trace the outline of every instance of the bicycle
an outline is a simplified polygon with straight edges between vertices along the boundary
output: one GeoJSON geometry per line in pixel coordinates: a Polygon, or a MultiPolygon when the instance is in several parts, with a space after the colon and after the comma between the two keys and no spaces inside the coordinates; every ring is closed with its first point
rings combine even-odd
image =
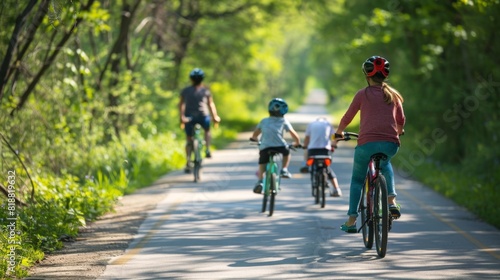
{"type": "Polygon", "coordinates": [[[328,184],[328,179],[327,170],[331,164],[331,157],[327,155],[314,155],[308,157],[306,164],[311,167],[311,175],[312,193],[315,200],[315,204],[319,204],[321,201],[321,208],[324,208],[326,203],[325,194],[326,190],[329,189],[328,184]]]}
{"type": "MultiPolygon", "coordinates": [[[[272,216],[274,212],[275,200],[276,195],[280,192],[280,184],[281,180],[279,164],[280,160],[277,158],[282,154],[278,151],[274,150],[269,150],[268,153],[269,157],[269,161],[266,165],[265,174],[263,181],[263,199],[261,212],[265,214],[266,210],[268,201],[269,201],[269,212],[268,216],[272,216]]],[[[302,146],[294,146],[288,143],[286,147],[292,150],[297,150],[294,148],[299,148],[302,146]]],[[[258,143],[251,138],[250,137],[250,141],[256,143],[260,146],[260,140],[258,143]]]]}
{"type": "Polygon", "coordinates": [[[199,182],[201,179],[200,172],[201,174],[202,160],[202,150],[204,145],[204,141],[202,133],[202,128],[200,124],[195,124],[194,129],[193,144],[193,148],[192,152],[194,156],[193,161],[193,168],[194,182],[199,182]]]}
{"type": "MultiPolygon", "coordinates": [[[[201,152],[204,145],[204,141],[202,133],[202,128],[200,124],[195,124],[193,128],[193,142],[188,144],[192,147],[191,155],[187,162],[192,162],[193,170],[194,182],[198,182],[201,178],[200,173],[202,160],[202,156],[201,152]]],[[[185,173],[192,173],[188,164],[185,173]]],[[[181,129],[185,129],[185,124],[181,122],[181,129]]],[[[190,116],[186,119],[190,122],[193,120],[190,116]]]]}
{"type": "MultiPolygon", "coordinates": [[[[379,153],[372,155],[368,164],[366,176],[358,208],[361,218],[361,225],[357,232],[362,232],[364,245],[368,249],[372,249],[374,238],[375,240],[377,253],[380,258],[384,258],[387,252],[388,234],[392,227],[392,221],[400,217],[390,214],[388,204],[387,182],[384,176],[380,171],[380,162],[388,159],[386,154],[379,153]]],[[[354,137],[358,137],[357,133],[344,132],[343,138],[337,138],[337,140],[349,141],[354,137]]]]}

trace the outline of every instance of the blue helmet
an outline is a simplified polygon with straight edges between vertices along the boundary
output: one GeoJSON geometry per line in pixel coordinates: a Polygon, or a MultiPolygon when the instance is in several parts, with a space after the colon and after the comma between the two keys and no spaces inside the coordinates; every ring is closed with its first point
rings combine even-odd
{"type": "Polygon", "coordinates": [[[283,99],[279,98],[273,98],[269,103],[268,110],[271,115],[281,116],[285,115],[288,111],[288,106],[286,102],[283,99]]]}
{"type": "Polygon", "coordinates": [[[190,72],[189,77],[196,83],[202,83],[200,82],[204,80],[205,75],[203,70],[199,68],[195,68],[190,72]]]}

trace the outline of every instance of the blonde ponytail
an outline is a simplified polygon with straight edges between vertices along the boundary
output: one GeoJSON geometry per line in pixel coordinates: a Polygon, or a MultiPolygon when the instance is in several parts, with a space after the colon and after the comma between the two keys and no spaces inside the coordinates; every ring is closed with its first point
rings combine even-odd
{"type": "Polygon", "coordinates": [[[404,100],[402,96],[398,91],[387,84],[388,83],[382,82],[382,89],[384,93],[384,101],[388,104],[390,104],[394,102],[400,103],[402,104],[404,100]]]}

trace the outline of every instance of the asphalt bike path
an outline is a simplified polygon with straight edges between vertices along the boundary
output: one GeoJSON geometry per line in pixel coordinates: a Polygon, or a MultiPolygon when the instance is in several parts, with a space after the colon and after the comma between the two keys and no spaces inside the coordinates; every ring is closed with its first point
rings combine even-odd
{"type": "MultiPolygon", "coordinates": [[[[165,175],[155,185],[165,184],[164,199],[149,213],[129,247],[123,254],[110,260],[104,272],[98,279],[357,279],[368,278],[374,279],[498,279],[500,274],[500,231],[480,221],[461,207],[401,173],[396,172],[398,201],[402,206],[402,218],[395,221],[390,234],[386,258],[379,259],[374,249],[369,250],[364,247],[360,234],[347,234],[338,228],[346,220],[354,143],[340,143],[334,154],[332,166],[337,175],[343,193],[342,197],[327,197],[325,209],[315,204],[311,192],[308,174],[299,174],[303,159],[303,150],[293,151],[290,169],[293,179],[282,179],[282,190],[277,197],[273,217],[260,212],[263,197],[252,192],[256,179],[258,148],[247,141],[251,133],[240,133],[238,140],[225,149],[212,152],[213,159],[204,159],[201,182],[193,183],[193,175],[178,171],[165,175]]],[[[326,100],[323,91],[312,91],[305,105],[295,113],[286,114],[288,118],[299,131],[309,122],[327,113],[324,107],[326,100]]]]}

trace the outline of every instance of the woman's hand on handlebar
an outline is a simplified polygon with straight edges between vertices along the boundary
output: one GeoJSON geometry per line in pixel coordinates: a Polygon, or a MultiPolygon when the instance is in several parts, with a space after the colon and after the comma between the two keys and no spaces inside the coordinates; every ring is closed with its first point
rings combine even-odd
{"type": "Polygon", "coordinates": [[[181,119],[180,120],[182,124],[184,124],[189,123],[192,119],[191,117],[181,116],[181,119]]]}
{"type": "Polygon", "coordinates": [[[335,141],[347,141],[352,140],[352,137],[358,138],[359,135],[357,133],[347,132],[342,132],[344,131],[340,132],[341,133],[336,132],[334,138],[335,141]]]}

